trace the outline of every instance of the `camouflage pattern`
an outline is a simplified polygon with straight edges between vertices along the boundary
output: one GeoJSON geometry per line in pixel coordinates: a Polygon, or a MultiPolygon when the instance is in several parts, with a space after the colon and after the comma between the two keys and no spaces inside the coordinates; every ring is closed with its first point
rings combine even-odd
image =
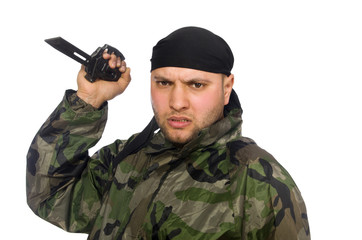
{"type": "Polygon", "coordinates": [[[257,146],[253,140],[241,136],[241,115],[239,109],[233,110],[227,117],[201,132],[198,137],[187,144],[181,149],[174,148],[164,137],[161,132],[156,133],[150,143],[140,151],[127,157],[118,166],[112,166],[112,160],[133,137],[126,141],[117,140],[112,144],[101,149],[93,157],[88,157],[88,149],[95,145],[102,135],[107,116],[107,105],[97,110],[86,104],[75,95],[73,91],[67,91],[64,99],[41,128],[32,142],[27,158],[27,197],[30,208],[40,217],[70,232],[82,232],[90,234],[88,239],[232,239],[310,239],[309,228],[305,205],[297,186],[284,168],[268,153],[257,146]]]}

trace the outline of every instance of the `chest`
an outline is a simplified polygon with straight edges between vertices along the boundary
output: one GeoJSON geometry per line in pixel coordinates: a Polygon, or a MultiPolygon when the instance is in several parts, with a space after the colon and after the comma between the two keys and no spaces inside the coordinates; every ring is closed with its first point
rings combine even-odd
{"type": "Polygon", "coordinates": [[[114,181],[104,202],[95,226],[101,239],[115,239],[122,236],[121,239],[217,239],[228,231],[235,229],[229,185],[228,173],[213,167],[200,168],[194,165],[190,159],[178,159],[171,156],[154,159],[150,159],[141,167],[127,169],[121,165],[116,172],[114,181]]]}

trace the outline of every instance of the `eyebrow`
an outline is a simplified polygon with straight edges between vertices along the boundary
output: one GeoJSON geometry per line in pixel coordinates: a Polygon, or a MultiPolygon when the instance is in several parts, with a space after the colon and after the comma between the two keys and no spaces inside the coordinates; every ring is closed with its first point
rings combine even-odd
{"type": "MultiPolygon", "coordinates": [[[[197,77],[195,78],[188,79],[184,80],[181,80],[181,82],[188,83],[193,83],[200,82],[207,83],[211,82],[211,80],[202,78],[197,78],[197,77]]],[[[171,80],[165,77],[161,76],[154,76],[153,79],[157,81],[164,81],[171,82],[174,80],[171,80]]]]}
{"type": "Polygon", "coordinates": [[[172,81],[167,78],[160,76],[155,76],[151,79],[154,80],[152,79],[159,81],[172,81]]]}

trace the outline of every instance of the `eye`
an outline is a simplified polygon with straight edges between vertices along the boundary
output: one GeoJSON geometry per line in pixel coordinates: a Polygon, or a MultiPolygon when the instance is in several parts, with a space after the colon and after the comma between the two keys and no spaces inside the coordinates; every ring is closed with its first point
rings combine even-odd
{"type": "Polygon", "coordinates": [[[202,83],[200,83],[196,82],[192,84],[194,88],[200,88],[204,86],[202,83]]]}
{"type": "Polygon", "coordinates": [[[167,81],[157,81],[157,84],[161,86],[168,86],[169,84],[169,82],[167,81]]]}

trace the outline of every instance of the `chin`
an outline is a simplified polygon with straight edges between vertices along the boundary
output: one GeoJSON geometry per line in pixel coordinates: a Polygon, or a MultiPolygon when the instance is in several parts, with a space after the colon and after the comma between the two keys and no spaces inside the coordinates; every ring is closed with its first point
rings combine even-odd
{"type": "Polygon", "coordinates": [[[193,134],[182,135],[178,134],[174,134],[167,132],[165,133],[164,131],[164,134],[167,140],[174,144],[177,147],[181,147],[189,142],[195,138],[198,134],[198,132],[192,133],[193,134]]]}

